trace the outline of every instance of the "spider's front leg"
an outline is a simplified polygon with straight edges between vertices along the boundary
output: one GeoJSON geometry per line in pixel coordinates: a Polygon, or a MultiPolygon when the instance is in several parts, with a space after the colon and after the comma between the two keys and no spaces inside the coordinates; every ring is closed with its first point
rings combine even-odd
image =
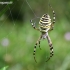
{"type": "Polygon", "coordinates": [[[51,29],[49,30],[53,30],[55,21],[55,12],[53,10],[53,21],[51,25],[51,29]]]}
{"type": "Polygon", "coordinates": [[[50,31],[53,30],[55,21],[55,13],[51,5],[49,3],[50,8],[52,9],[53,15],[53,21],[52,22],[50,31]]]}
{"type": "Polygon", "coordinates": [[[35,23],[34,24],[32,20],[30,20],[31,24],[33,28],[39,31],[39,28],[36,28],[35,23]]]}
{"type": "Polygon", "coordinates": [[[49,3],[50,8],[52,9],[53,15],[53,22],[52,20],[53,24],[52,22],[53,26],[55,22],[55,13],[51,5],[49,3]]]}
{"type": "Polygon", "coordinates": [[[50,57],[48,58],[46,62],[49,60],[50,60],[50,59],[53,55],[53,48],[51,40],[47,32],[47,37],[46,35],[50,48],[50,57]]]}
{"type": "Polygon", "coordinates": [[[41,35],[36,43],[34,47],[34,52],[33,53],[35,62],[37,63],[35,56],[36,48],[36,47],[39,43],[39,49],[40,47],[40,41],[42,37],[42,35],[41,35]]]}
{"type": "Polygon", "coordinates": [[[53,30],[54,26],[54,24],[51,24],[50,30],[49,31],[53,30]]]}

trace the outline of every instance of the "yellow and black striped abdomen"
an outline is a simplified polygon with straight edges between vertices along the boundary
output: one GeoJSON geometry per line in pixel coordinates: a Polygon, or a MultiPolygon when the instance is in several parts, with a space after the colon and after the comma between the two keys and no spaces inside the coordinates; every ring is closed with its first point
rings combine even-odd
{"type": "Polygon", "coordinates": [[[46,31],[50,30],[51,26],[51,20],[49,15],[48,14],[44,14],[40,19],[39,23],[39,27],[41,32],[48,32],[46,31]]]}

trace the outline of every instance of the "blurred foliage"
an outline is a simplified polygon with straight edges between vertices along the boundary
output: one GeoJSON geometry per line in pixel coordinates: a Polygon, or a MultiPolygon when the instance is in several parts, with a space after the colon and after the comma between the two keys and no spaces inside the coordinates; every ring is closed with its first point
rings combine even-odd
{"type": "Polygon", "coordinates": [[[0,70],[7,70],[8,66],[6,66],[1,69],[0,70]]]}
{"type": "MultiPolygon", "coordinates": [[[[50,32],[49,33],[50,36],[53,43],[54,51],[54,56],[46,63],[45,61],[49,55],[49,47],[47,41],[48,40],[42,40],[41,43],[41,48],[42,50],[38,49],[40,48],[38,47],[37,46],[36,57],[38,63],[35,63],[34,59],[33,58],[33,53],[34,45],[40,35],[40,32],[38,32],[32,28],[32,27],[29,21],[30,21],[30,19],[35,17],[34,12],[37,16],[41,17],[45,12],[49,13],[52,18],[52,12],[49,6],[49,10],[48,8],[48,3],[49,1],[47,0],[28,0],[29,5],[31,6],[32,10],[30,9],[25,0],[0,0],[1,1],[13,1],[13,4],[9,5],[1,5],[0,3],[0,70],[3,67],[8,65],[9,66],[8,70],[70,70],[70,41],[66,40],[65,35],[68,32],[70,32],[70,25],[69,21],[70,17],[69,15],[70,7],[69,9],[70,1],[68,0],[56,0],[58,1],[54,0],[55,1],[51,0],[50,1],[51,6],[52,5],[54,12],[55,10],[56,16],[56,22],[54,26],[54,30],[50,32]],[[12,20],[11,22],[9,19],[9,18],[12,20]],[[23,19],[23,22],[20,21],[23,19]],[[22,19],[19,21],[17,20],[22,19]],[[34,13],[32,11],[33,9],[34,13]]],[[[37,20],[36,18],[35,22],[37,20]]]]}

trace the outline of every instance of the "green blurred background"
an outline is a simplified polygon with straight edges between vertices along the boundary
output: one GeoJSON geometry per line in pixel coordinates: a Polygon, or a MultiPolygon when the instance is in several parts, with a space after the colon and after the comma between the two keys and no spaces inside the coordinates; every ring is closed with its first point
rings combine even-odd
{"type": "MultiPolygon", "coordinates": [[[[49,0],[28,0],[29,5],[31,6],[32,10],[30,8],[26,2],[26,0],[0,0],[0,68],[2,68],[6,66],[9,66],[7,70],[70,70],[70,0],[49,0]],[[50,52],[47,40],[41,40],[41,48],[42,50],[38,49],[40,48],[38,46],[36,52],[36,57],[37,63],[35,63],[33,56],[33,54],[34,46],[37,40],[41,33],[33,29],[30,23],[30,19],[34,18],[35,17],[34,12],[38,17],[40,17],[47,12],[48,12],[51,17],[51,19],[53,18],[52,11],[49,6],[49,9],[48,7],[48,3],[49,1],[52,6],[54,11],[55,11],[56,15],[56,22],[54,26],[54,30],[50,32],[49,33],[51,39],[53,43],[54,51],[54,55],[47,63],[45,62],[47,58],[50,54],[49,54],[50,52]],[[10,4],[1,4],[1,2],[10,2],[11,1],[14,3],[10,4]],[[32,12],[33,9],[34,13],[32,12]]],[[[40,18],[35,19],[36,23],[36,25],[38,25],[39,19],[40,18]]]]}

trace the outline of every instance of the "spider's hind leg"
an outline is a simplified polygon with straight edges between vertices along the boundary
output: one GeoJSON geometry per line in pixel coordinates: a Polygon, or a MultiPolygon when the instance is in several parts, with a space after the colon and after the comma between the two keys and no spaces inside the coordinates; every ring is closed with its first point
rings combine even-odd
{"type": "Polygon", "coordinates": [[[51,40],[48,34],[47,33],[47,38],[50,48],[50,56],[46,61],[46,63],[49,59],[50,61],[50,59],[53,55],[53,48],[51,40]]]}
{"type": "Polygon", "coordinates": [[[42,37],[41,35],[39,42],[39,47],[41,51],[40,42],[42,37]]]}
{"type": "Polygon", "coordinates": [[[42,37],[43,36],[40,36],[34,47],[34,52],[33,53],[35,62],[37,63],[35,56],[36,48],[36,47],[39,43],[39,49],[40,47],[40,41],[42,37]]]}

